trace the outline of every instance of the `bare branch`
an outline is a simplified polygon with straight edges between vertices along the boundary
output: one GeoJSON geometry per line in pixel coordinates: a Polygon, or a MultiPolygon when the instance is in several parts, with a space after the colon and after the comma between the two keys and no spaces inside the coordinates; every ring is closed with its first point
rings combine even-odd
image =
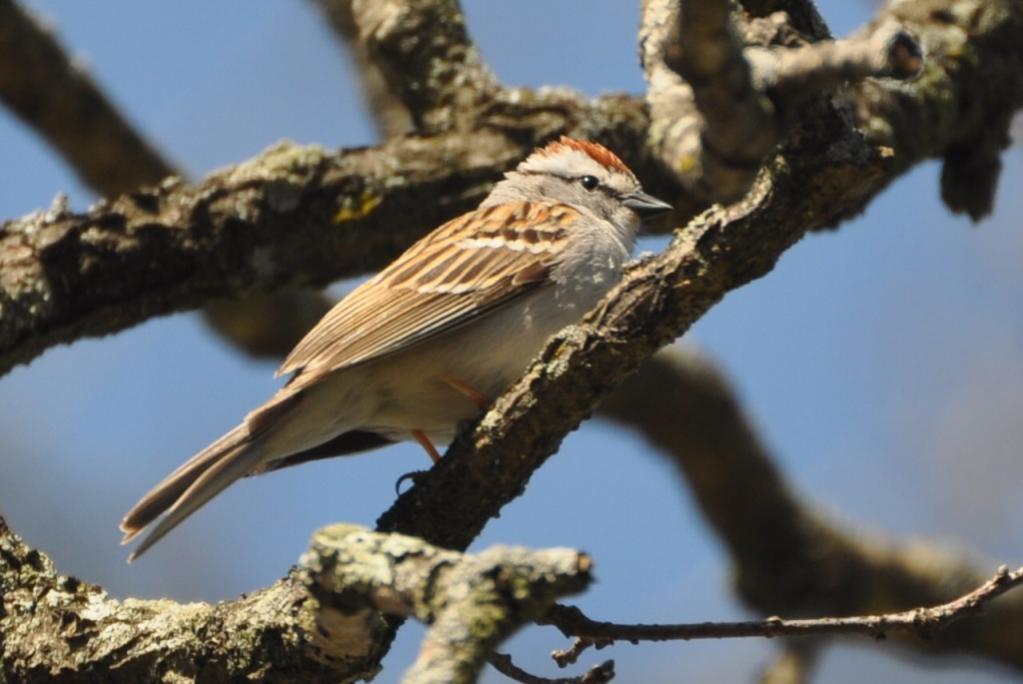
{"type": "Polygon", "coordinates": [[[540,623],[554,625],[567,636],[594,639],[638,641],[654,641],[759,637],[840,635],[862,635],[881,640],[896,632],[910,633],[922,640],[930,640],[954,621],[981,613],[989,602],[1023,583],[1023,567],[1011,572],[1003,565],[992,578],[966,595],[945,604],[880,615],[838,618],[834,617],[789,620],[773,617],[758,621],[656,625],[633,625],[594,621],[586,617],[578,608],[555,605],[540,623]]]}
{"type": "Polygon", "coordinates": [[[82,66],[69,58],[50,31],[11,0],[0,0],[0,100],[27,124],[37,130],[67,161],[87,185],[104,195],[116,195],[133,190],[140,186],[158,183],[165,177],[178,174],[171,164],[133,128],[95,84],[82,66]]]}
{"type": "Polygon", "coordinates": [[[417,539],[375,533],[351,525],[337,525],[317,531],[299,569],[267,589],[231,602],[180,604],[170,601],[112,600],[97,587],[57,574],[47,556],[25,546],[0,520],[0,635],[0,673],[13,681],[43,681],[59,672],[61,681],[139,682],[184,678],[208,681],[331,682],[372,677],[388,647],[394,623],[384,615],[413,616],[432,625],[418,663],[404,681],[472,682],[496,645],[518,626],[546,612],[556,598],[583,590],[590,581],[590,558],[569,549],[536,550],[496,547],[471,556],[436,548],[417,539]]]}

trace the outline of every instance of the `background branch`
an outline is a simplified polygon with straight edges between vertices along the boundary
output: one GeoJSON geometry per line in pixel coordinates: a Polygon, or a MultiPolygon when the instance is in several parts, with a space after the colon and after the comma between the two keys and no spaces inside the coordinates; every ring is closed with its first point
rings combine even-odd
{"type": "Polygon", "coordinates": [[[34,129],[59,152],[84,183],[102,195],[112,196],[132,191],[143,185],[152,185],[179,172],[123,116],[92,80],[81,63],[77,63],[64,52],[50,29],[24,11],[12,0],[0,0],[0,99],[9,110],[34,129]]]}
{"type": "MultiPolygon", "coordinates": [[[[649,361],[601,406],[601,415],[636,429],[676,465],[690,487],[702,513],[732,556],[736,589],[745,602],[763,615],[858,615],[906,610],[914,606],[941,604],[984,583],[975,561],[951,554],[923,541],[898,540],[852,532],[828,520],[814,507],[800,499],[782,477],[725,380],[714,367],[696,353],[666,350],[649,361]]],[[[1023,632],[1023,594],[1016,593],[993,604],[984,619],[954,624],[931,641],[899,640],[899,644],[931,653],[974,653],[1023,670],[1023,654],[1014,635],[1023,632]]]]}
{"type": "Polygon", "coordinates": [[[345,49],[360,83],[361,89],[372,120],[381,139],[387,139],[412,130],[412,121],[409,112],[399,98],[390,90],[383,69],[376,61],[366,41],[361,39],[352,0],[315,0],[328,23],[345,49]]]}

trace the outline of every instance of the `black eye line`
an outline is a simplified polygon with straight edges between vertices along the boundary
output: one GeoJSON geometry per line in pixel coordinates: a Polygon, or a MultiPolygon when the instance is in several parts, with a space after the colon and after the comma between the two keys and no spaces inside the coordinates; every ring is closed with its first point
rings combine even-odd
{"type": "MultiPolygon", "coordinates": [[[[586,189],[591,192],[597,189],[607,196],[614,199],[618,199],[621,197],[621,193],[603,183],[598,181],[598,185],[591,189],[586,187],[586,189]]],[[[577,177],[573,180],[580,182],[583,177],[588,176],[592,176],[592,174],[584,174],[586,175],[577,177]]],[[[562,176],[564,178],[568,179],[568,177],[562,176]]]]}
{"type": "MultiPolygon", "coordinates": [[[[546,176],[558,178],[572,183],[579,182],[582,176],[573,176],[545,171],[525,170],[527,171],[516,171],[519,175],[536,176],[546,176]]],[[[603,183],[598,183],[597,187],[593,190],[599,190],[609,197],[616,198],[620,198],[622,194],[603,183]]],[[[593,175],[591,174],[583,174],[586,175],[593,175]]]]}

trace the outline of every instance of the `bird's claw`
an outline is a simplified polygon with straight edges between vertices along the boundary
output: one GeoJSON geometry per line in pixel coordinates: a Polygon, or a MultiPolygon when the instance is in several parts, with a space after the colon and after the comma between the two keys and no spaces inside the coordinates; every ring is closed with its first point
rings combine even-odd
{"type": "Polygon", "coordinates": [[[429,470],[419,470],[415,471],[411,471],[400,476],[395,483],[395,495],[401,495],[401,487],[404,482],[408,480],[412,481],[414,486],[418,477],[428,474],[429,470]]]}

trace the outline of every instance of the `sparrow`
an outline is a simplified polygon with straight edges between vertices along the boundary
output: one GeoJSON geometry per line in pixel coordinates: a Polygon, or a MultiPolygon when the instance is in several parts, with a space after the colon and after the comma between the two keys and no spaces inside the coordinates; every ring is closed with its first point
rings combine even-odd
{"type": "Polygon", "coordinates": [[[291,377],[266,403],[249,413],[240,424],[179,467],[148,492],[121,520],[125,544],[156,523],[129,558],[129,563],[237,479],[319,458],[354,453],[410,438],[420,443],[435,462],[440,457],[434,445],[450,443],[460,422],[479,416],[491,401],[522,375],[551,335],[581,318],[620,279],[642,220],[670,210],[672,206],[644,192],[634,173],[612,152],[598,143],[563,137],[533,152],[495,186],[477,209],[449,221],[418,241],[386,268],[339,301],[294,348],[276,374],[291,377]]]}

